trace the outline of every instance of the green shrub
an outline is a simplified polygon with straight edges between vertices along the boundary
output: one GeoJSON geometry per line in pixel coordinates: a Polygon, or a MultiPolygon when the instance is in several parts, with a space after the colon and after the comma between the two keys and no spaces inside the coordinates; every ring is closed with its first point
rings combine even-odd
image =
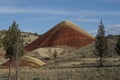
{"type": "Polygon", "coordinates": [[[42,77],[36,77],[34,78],[32,79],[34,80],[46,80],[42,77]]]}
{"type": "Polygon", "coordinates": [[[40,78],[38,77],[34,78],[32,79],[34,80],[40,80],[40,78]]]}

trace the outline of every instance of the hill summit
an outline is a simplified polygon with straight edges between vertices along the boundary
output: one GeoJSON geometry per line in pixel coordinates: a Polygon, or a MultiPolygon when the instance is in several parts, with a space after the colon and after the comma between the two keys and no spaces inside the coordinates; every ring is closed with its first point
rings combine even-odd
{"type": "Polygon", "coordinates": [[[82,29],[77,25],[67,20],[65,20],[58,24],[54,27],[41,36],[37,39],[29,44],[25,47],[25,50],[30,51],[31,51],[38,48],[45,47],[49,47],[62,46],[66,46],[76,48],[80,48],[87,45],[88,44],[94,41],[95,40],[94,37],[93,37],[85,31],[82,29]]]}

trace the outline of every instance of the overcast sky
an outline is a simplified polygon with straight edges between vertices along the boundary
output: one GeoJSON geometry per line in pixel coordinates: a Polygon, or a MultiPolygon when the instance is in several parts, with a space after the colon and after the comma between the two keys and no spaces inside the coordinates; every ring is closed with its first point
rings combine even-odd
{"type": "Polygon", "coordinates": [[[120,29],[120,0],[0,0],[0,30],[7,29],[12,23],[15,20],[19,26],[19,27],[22,31],[35,32],[42,34],[49,30],[49,29],[53,27],[57,24],[64,20],[69,20],[80,26],[83,29],[92,34],[95,34],[98,28],[99,23],[102,18],[103,22],[104,26],[105,24],[106,33],[110,33],[108,34],[115,33],[119,33],[120,29]]]}

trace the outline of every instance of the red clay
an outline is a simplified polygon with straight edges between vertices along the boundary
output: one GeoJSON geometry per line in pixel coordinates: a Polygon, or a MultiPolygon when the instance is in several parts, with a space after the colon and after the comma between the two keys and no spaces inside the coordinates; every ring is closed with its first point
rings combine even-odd
{"type": "Polygon", "coordinates": [[[67,46],[75,48],[77,48],[77,49],[87,45],[88,44],[94,41],[95,39],[86,32],[81,29],[76,25],[68,21],[64,21],[54,27],[50,30],[31,43],[26,46],[25,49],[25,50],[30,51],[31,51],[38,48],[45,47],[61,46],[67,46]]]}

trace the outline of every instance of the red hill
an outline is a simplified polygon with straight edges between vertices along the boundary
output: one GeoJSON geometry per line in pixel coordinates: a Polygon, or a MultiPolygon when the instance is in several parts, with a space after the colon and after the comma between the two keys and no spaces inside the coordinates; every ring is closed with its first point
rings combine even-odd
{"type": "Polygon", "coordinates": [[[80,27],[73,23],[69,21],[64,21],[60,23],[47,32],[37,39],[25,47],[25,50],[30,51],[31,51],[38,48],[45,47],[61,46],[67,46],[75,48],[80,48],[87,45],[88,44],[94,41],[95,40],[94,37],[93,37],[89,34],[80,28],[80,27]]]}

